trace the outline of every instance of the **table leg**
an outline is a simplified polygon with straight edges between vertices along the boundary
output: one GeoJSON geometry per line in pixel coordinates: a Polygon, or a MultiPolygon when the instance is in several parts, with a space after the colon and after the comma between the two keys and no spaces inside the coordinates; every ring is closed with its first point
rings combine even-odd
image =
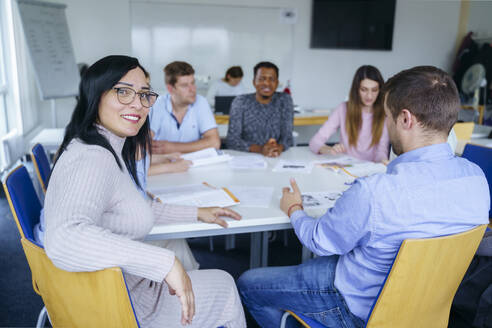
{"type": "Polygon", "coordinates": [[[228,250],[235,249],[235,235],[231,234],[233,235],[225,235],[225,250],[228,250]]]}
{"type": "Polygon", "coordinates": [[[268,266],[268,252],[269,244],[268,235],[268,231],[264,231],[266,232],[262,232],[261,249],[261,266],[264,267],[268,266]]]}
{"type": "Polygon", "coordinates": [[[268,236],[268,231],[263,232],[257,232],[251,233],[250,259],[250,268],[264,267],[268,266],[268,249],[269,245],[268,236]]]}
{"type": "Polygon", "coordinates": [[[250,247],[250,269],[260,267],[261,265],[261,246],[262,232],[255,232],[250,234],[251,238],[250,247]]]}

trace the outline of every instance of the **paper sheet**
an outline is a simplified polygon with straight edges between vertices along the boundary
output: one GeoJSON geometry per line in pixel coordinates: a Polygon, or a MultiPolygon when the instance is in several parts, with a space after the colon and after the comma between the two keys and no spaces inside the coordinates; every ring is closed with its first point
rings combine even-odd
{"type": "Polygon", "coordinates": [[[273,169],[273,172],[288,172],[307,173],[307,174],[311,172],[312,168],[312,164],[300,161],[295,161],[279,160],[276,165],[273,169]]]}
{"type": "Polygon", "coordinates": [[[252,207],[269,208],[274,191],[274,187],[260,187],[238,186],[232,186],[228,189],[241,201],[241,206],[248,207],[252,207]]]}
{"type": "Polygon", "coordinates": [[[324,191],[322,192],[306,192],[302,193],[302,200],[304,208],[308,209],[311,208],[329,208],[333,206],[338,198],[343,194],[338,191],[324,191]]]}
{"type": "Polygon", "coordinates": [[[181,155],[183,159],[192,161],[192,167],[202,166],[205,165],[214,164],[231,160],[232,156],[224,153],[220,150],[213,148],[208,148],[194,152],[181,155]]]}
{"type": "Polygon", "coordinates": [[[214,190],[208,191],[194,194],[190,196],[185,196],[168,199],[163,201],[164,203],[168,203],[172,204],[194,206],[199,207],[226,207],[239,204],[239,202],[235,202],[223,189],[216,189],[214,190]]]}
{"type": "Polygon", "coordinates": [[[189,153],[183,154],[181,157],[184,159],[192,161],[195,160],[201,159],[218,156],[219,155],[217,149],[213,148],[208,148],[189,153]]]}
{"type": "Polygon", "coordinates": [[[376,163],[368,161],[363,161],[352,157],[346,156],[334,156],[323,160],[315,161],[312,164],[316,167],[320,167],[328,169],[355,177],[362,177],[377,173],[381,173],[386,171],[386,166],[381,163],[376,163]]]}
{"type": "Polygon", "coordinates": [[[248,155],[246,156],[234,156],[232,160],[229,161],[229,166],[234,169],[259,169],[259,170],[268,168],[267,167],[267,163],[262,155],[248,155]]]}
{"type": "Polygon", "coordinates": [[[162,199],[161,200],[178,197],[185,196],[192,194],[211,190],[211,187],[204,184],[187,184],[189,185],[184,185],[167,187],[149,190],[155,195],[162,199]]]}
{"type": "Polygon", "coordinates": [[[202,207],[208,207],[215,206],[222,207],[236,205],[240,203],[234,199],[222,188],[215,188],[203,183],[198,184],[193,184],[155,189],[151,190],[154,195],[160,198],[163,203],[172,204],[193,206],[202,207]]]}
{"type": "Polygon", "coordinates": [[[151,190],[163,203],[192,206],[201,207],[225,207],[239,204],[222,188],[213,188],[204,184],[193,184],[189,185],[177,186],[151,190]]]}

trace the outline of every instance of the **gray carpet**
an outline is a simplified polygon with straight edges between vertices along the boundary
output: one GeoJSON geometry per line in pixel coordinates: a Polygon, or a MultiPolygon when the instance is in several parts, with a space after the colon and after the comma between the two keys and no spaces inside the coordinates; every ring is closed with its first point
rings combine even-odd
{"type": "Polygon", "coordinates": [[[0,276],[0,288],[2,296],[0,299],[0,327],[28,327],[35,326],[39,312],[43,306],[42,298],[33,291],[30,271],[20,241],[20,236],[12,216],[6,199],[2,197],[0,200],[0,266],[3,272],[0,276]]]}

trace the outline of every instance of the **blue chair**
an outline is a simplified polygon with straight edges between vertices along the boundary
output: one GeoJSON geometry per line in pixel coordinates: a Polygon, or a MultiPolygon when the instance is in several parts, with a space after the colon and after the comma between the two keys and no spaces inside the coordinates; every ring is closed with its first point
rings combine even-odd
{"type": "Polygon", "coordinates": [[[31,156],[38,179],[41,186],[44,192],[46,192],[47,183],[51,170],[49,160],[47,156],[44,148],[41,144],[37,143],[33,147],[31,151],[31,156]]]}
{"type": "MultiPolygon", "coordinates": [[[[470,144],[466,144],[463,152],[462,157],[467,159],[472,162],[478,165],[483,171],[486,177],[489,187],[489,192],[492,199],[492,148],[487,147],[478,145],[470,144]]],[[[492,207],[489,213],[489,218],[492,218],[492,207]]]]}
{"type": "Polygon", "coordinates": [[[3,184],[6,196],[21,237],[29,240],[35,243],[34,232],[35,225],[39,223],[40,217],[40,211],[42,207],[33,185],[32,181],[26,169],[22,164],[9,173],[3,184]]]}
{"type": "MultiPolygon", "coordinates": [[[[422,327],[447,327],[452,300],[461,281],[476,251],[485,231],[486,225],[482,225],[470,230],[457,234],[439,237],[422,239],[408,239],[403,241],[390,270],[369,313],[366,328],[390,328],[397,327],[401,328],[422,327]]],[[[318,328],[325,327],[320,323],[299,313],[288,311],[281,320],[285,326],[286,317],[292,313],[297,320],[305,327],[318,328]]]]}
{"type": "Polygon", "coordinates": [[[44,327],[47,312],[53,327],[139,327],[125,280],[120,268],[109,268],[104,270],[92,272],[70,272],[62,270],[56,267],[47,256],[43,248],[34,241],[33,227],[38,223],[41,206],[26,168],[21,164],[7,176],[3,184],[6,196],[21,237],[21,242],[32,273],[33,288],[42,298],[45,305],[38,318],[37,327],[44,327]]]}

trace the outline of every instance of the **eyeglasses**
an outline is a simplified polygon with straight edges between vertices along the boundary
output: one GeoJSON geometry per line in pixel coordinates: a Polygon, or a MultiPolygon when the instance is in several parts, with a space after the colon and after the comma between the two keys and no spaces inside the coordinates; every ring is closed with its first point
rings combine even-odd
{"type": "Polygon", "coordinates": [[[137,92],[131,88],[125,87],[115,87],[112,89],[116,90],[118,101],[122,104],[127,105],[133,102],[136,96],[138,94],[141,105],[148,108],[152,106],[155,102],[159,94],[149,91],[141,92],[137,92]]]}

